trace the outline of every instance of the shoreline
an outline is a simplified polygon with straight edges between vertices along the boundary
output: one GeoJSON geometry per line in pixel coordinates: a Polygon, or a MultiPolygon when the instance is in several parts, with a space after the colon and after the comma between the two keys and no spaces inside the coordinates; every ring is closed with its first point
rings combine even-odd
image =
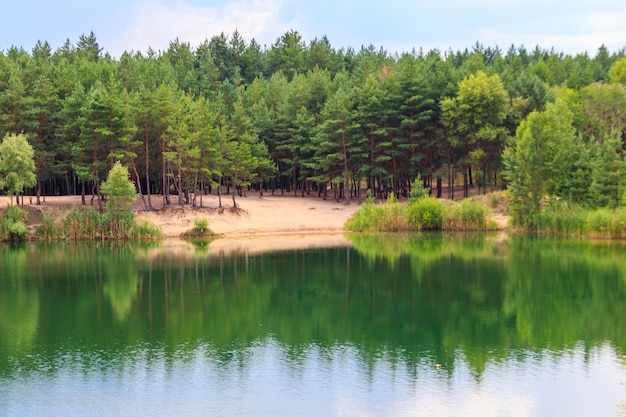
{"type": "MultiPolygon", "coordinates": [[[[258,193],[251,192],[245,197],[237,197],[238,210],[233,210],[231,196],[222,196],[222,205],[220,209],[217,195],[204,195],[202,208],[193,208],[189,205],[182,207],[175,205],[163,207],[161,196],[151,196],[155,211],[146,211],[142,201],[139,197],[133,206],[133,211],[139,221],[146,220],[155,226],[160,228],[164,239],[177,238],[194,227],[194,220],[200,217],[207,218],[209,229],[222,238],[235,237],[313,234],[339,234],[344,232],[344,222],[361,206],[356,200],[348,204],[331,200],[324,200],[316,196],[270,195],[266,194],[261,198],[258,193]]],[[[92,207],[87,196],[87,206],[81,205],[81,196],[47,196],[40,206],[30,203],[28,198],[22,207],[29,213],[29,223],[32,227],[43,213],[49,213],[59,220],[73,207],[92,207]]],[[[4,208],[9,205],[9,197],[0,196],[0,207],[4,208]]]]}

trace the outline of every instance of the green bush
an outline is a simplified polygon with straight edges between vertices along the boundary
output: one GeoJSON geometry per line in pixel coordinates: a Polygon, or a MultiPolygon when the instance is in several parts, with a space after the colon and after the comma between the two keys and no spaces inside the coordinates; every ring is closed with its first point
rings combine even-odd
{"type": "Polygon", "coordinates": [[[152,240],[157,239],[161,237],[162,233],[161,229],[159,227],[155,226],[148,221],[144,219],[136,223],[130,238],[137,240],[152,240]]]}
{"type": "Polygon", "coordinates": [[[447,230],[487,230],[487,219],[489,212],[488,208],[481,203],[468,200],[462,200],[459,204],[451,206],[445,213],[445,217],[443,221],[444,229],[447,230]]]}
{"type": "Polygon", "coordinates": [[[346,222],[345,227],[347,230],[356,231],[373,231],[377,230],[377,225],[382,209],[376,206],[373,201],[366,201],[346,222]]]}
{"type": "Polygon", "coordinates": [[[586,233],[587,225],[587,213],[579,206],[563,200],[549,200],[543,210],[533,216],[533,223],[536,230],[542,233],[558,235],[582,235],[586,233]]]}
{"type": "Polygon", "coordinates": [[[209,227],[208,219],[204,217],[195,217],[194,220],[194,227],[183,234],[182,237],[187,238],[198,238],[211,237],[215,235],[215,234],[209,227]]]}
{"type": "Polygon", "coordinates": [[[483,203],[465,200],[448,208],[445,201],[429,197],[419,199],[407,204],[400,204],[392,196],[386,204],[376,205],[370,202],[364,203],[360,209],[355,212],[345,225],[346,230],[359,231],[384,232],[403,231],[432,230],[486,230],[494,224],[486,222],[490,211],[483,203]]]}
{"type": "Polygon", "coordinates": [[[58,239],[60,234],[60,230],[55,226],[55,218],[49,213],[44,213],[41,223],[36,229],[36,233],[37,237],[41,240],[50,241],[58,239]]]}
{"type": "Polygon", "coordinates": [[[626,232],[626,210],[622,208],[623,209],[612,210],[604,208],[605,209],[599,209],[588,213],[587,218],[589,234],[597,237],[616,238],[623,237],[626,232]]]}
{"type": "Polygon", "coordinates": [[[198,217],[194,219],[194,228],[192,229],[195,233],[200,234],[206,234],[209,230],[208,224],[208,220],[206,218],[202,217],[198,217]]]}
{"type": "Polygon", "coordinates": [[[443,202],[434,198],[426,197],[409,204],[408,209],[408,222],[412,229],[417,230],[438,230],[442,229],[445,209],[443,202]]]}
{"type": "Polygon", "coordinates": [[[25,211],[16,206],[10,206],[3,211],[0,220],[0,237],[2,240],[19,241],[23,240],[27,237],[28,230],[26,226],[23,222],[26,214],[25,211]]]}
{"type": "Polygon", "coordinates": [[[147,222],[137,223],[134,213],[127,211],[109,211],[101,213],[93,209],[79,208],[73,208],[63,220],[62,225],[62,231],[58,234],[65,236],[71,240],[141,240],[158,238],[161,233],[159,229],[151,225],[147,222]]]}

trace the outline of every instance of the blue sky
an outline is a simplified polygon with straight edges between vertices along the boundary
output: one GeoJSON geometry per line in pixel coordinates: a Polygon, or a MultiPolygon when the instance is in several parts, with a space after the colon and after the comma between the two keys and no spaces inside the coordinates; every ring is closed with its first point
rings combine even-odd
{"type": "Polygon", "coordinates": [[[470,47],[478,41],[487,46],[497,46],[506,51],[511,44],[523,45],[530,49],[536,46],[574,54],[586,51],[593,55],[603,43],[613,52],[626,47],[626,3],[622,0],[523,0],[434,0],[424,1],[390,0],[374,2],[369,1],[221,0],[112,0],[96,1],[74,0],[11,0],[2,6],[0,26],[0,49],[5,50],[12,46],[21,46],[30,51],[38,40],[47,40],[55,50],[67,39],[76,44],[81,34],[93,31],[104,50],[117,58],[124,50],[145,51],[151,46],[154,50],[166,50],[169,42],[177,38],[194,46],[222,32],[230,34],[237,28],[247,42],[254,38],[262,45],[271,46],[279,36],[291,29],[298,31],[306,42],[326,35],[334,48],[352,47],[358,50],[363,45],[382,47],[392,53],[420,49],[458,50],[470,47]]]}

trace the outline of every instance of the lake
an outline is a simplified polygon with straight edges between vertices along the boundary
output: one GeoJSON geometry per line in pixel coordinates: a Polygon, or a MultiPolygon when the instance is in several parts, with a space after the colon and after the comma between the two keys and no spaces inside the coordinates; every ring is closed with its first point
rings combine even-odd
{"type": "Polygon", "coordinates": [[[253,239],[192,245],[187,243],[74,245],[70,244],[0,246],[0,416],[569,416],[626,416],[626,246],[625,242],[585,241],[496,234],[428,234],[371,236],[356,234],[331,238],[326,244],[306,244],[308,237],[269,237],[270,242],[306,242],[295,249],[277,244],[271,250],[253,239]]]}

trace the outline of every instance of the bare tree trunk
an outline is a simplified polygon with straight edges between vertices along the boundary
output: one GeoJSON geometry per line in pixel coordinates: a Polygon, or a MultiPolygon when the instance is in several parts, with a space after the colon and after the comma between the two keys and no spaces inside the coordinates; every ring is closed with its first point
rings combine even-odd
{"type": "Polygon", "coordinates": [[[131,163],[136,180],[138,191],[138,192],[146,210],[149,210],[149,207],[143,194],[141,188],[141,184],[139,175],[136,166],[134,158],[131,158],[131,163]]]}
{"type": "Polygon", "coordinates": [[[150,184],[149,167],[149,141],[147,125],[147,120],[145,126],[145,133],[146,131],[145,140],[145,167],[146,187],[146,191],[148,202],[148,210],[154,210],[151,200],[150,184]]]}
{"type": "Polygon", "coordinates": [[[217,186],[218,202],[218,207],[221,208],[222,208],[221,191],[221,177],[220,179],[217,186]]]}

